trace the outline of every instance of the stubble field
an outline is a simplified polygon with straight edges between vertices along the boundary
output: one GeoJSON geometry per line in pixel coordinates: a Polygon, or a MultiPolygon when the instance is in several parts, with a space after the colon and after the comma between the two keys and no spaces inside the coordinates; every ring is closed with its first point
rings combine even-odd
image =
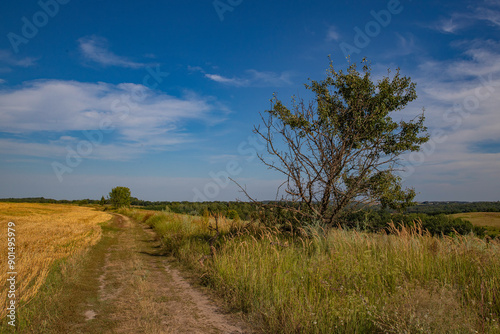
{"type": "Polygon", "coordinates": [[[451,215],[452,217],[457,218],[461,218],[470,221],[474,225],[484,227],[490,236],[500,236],[500,212],[470,212],[466,213],[460,213],[451,215]]]}
{"type": "MultiPolygon", "coordinates": [[[[3,242],[0,246],[0,257],[2,264],[7,263],[9,249],[7,239],[9,221],[14,223],[15,245],[16,297],[16,303],[25,303],[32,299],[43,284],[53,263],[58,260],[86,250],[97,243],[101,236],[101,229],[99,224],[110,219],[111,215],[91,208],[68,205],[49,204],[0,203],[0,238],[3,242]]],[[[0,282],[2,282],[0,293],[0,319],[5,318],[8,300],[7,295],[8,291],[6,281],[8,277],[7,265],[3,265],[0,274],[0,282]]]]}

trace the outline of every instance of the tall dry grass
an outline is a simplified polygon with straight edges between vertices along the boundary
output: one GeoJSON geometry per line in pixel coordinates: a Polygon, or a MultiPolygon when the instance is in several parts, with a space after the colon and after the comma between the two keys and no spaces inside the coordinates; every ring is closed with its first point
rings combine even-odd
{"type": "Polygon", "coordinates": [[[80,252],[97,243],[101,236],[101,229],[98,224],[109,220],[112,216],[106,213],[97,211],[91,208],[67,205],[50,204],[0,203],[0,256],[2,267],[0,274],[1,289],[0,294],[0,318],[5,317],[7,305],[7,287],[5,283],[7,278],[7,268],[6,264],[8,251],[7,242],[7,222],[15,222],[15,243],[17,282],[16,281],[17,302],[25,303],[32,299],[43,284],[53,262],[80,252]]]}
{"type": "Polygon", "coordinates": [[[434,237],[417,227],[409,228],[392,226],[392,234],[373,234],[337,229],[326,230],[316,228],[284,234],[276,230],[253,225],[247,226],[219,218],[219,234],[214,229],[215,222],[205,217],[182,216],[169,213],[149,213],[136,211],[129,214],[153,227],[164,244],[165,250],[199,272],[205,283],[223,295],[232,308],[244,311],[267,332],[284,333],[361,333],[365,332],[398,333],[499,333],[500,299],[500,242],[478,239],[474,236],[434,237]]]}

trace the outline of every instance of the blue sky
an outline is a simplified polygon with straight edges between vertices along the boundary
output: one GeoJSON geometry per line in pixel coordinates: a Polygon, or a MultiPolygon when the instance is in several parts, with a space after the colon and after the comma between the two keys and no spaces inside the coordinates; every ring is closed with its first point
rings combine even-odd
{"type": "Polygon", "coordinates": [[[304,85],[309,79],[320,80],[325,78],[329,54],[336,69],[346,69],[348,53],[354,63],[366,57],[371,61],[374,76],[379,77],[398,67],[417,84],[418,98],[395,119],[418,115],[424,107],[431,140],[420,153],[405,156],[406,171],[401,174],[406,186],[417,188],[417,200],[500,200],[500,1],[292,1],[228,0],[138,1],[68,0],[14,1],[0,2],[0,197],[44,196],[59,199],[99,198],[117,185],[130,187],[133,196],[149,200],[231,200],[245,198],[226,177],[232,176],[258,199],[272,199],[283,177],[269,171],[256,159],[256,153],[264,153],[263,147],[251,130],[260,123],[260,114],[270,107],[269,100],[275,92],[287,104],[293,94],[308,99],[304,85]]]}

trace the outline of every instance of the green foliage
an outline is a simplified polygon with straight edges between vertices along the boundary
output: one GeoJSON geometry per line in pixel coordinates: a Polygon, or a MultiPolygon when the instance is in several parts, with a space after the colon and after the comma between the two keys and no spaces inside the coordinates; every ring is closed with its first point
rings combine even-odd
{"type": "Polygon", "coordinates": [[[210,202],[189,202],[185,201],[181,202],[176,201],[172,202],[164,201],[153,202],[149,201],[144,201],[136,199],[132,199],[131,204],[135,206],[139,206],[147,210],[165,211],[182,214],[201,215],[218,213],[228,218],[235,219],[230,217],[238,217],[243,220],[250,220],[256,217],[257,209],[257,204],[246,202],[222,202],[218,201],[210,202]]]}
{"type": "Polygon", "coordinates": [[[110,203],[111,203],[114,208],[129,207],[131,202],[131,193],[129,188],[125,187],[116,187],[112,189],[112,190],[109,194],[110,203]]]}
{"type": "Polygon", "coordinates": [[[77,203],[80,205],[87,205],[91,202],[87,199],[82,199],[84,200],[81,200],[77,203]]]}
{"type": "Polygon", "coordinates": [[[415,222],[420,224],[423,229],[428,231],[432,235],[440,236],[443,235],[466,235],[472,233],[478,236],[484,236],[484,228],[474,226],[468,221],[457,218],[453,218],[443,214],[437,215],[418,214],[414,213],[410,214],[395,214],[385,211],[357,211],[359,212],[348,213],[344,214],[339,221],[340,225],[345,228],[354,229],[362,231],[377,232],[384,231],[391,234],[391,230],[388,224],[392,222],[397,226],[400,225],[408,227],[413,226],[415,222]]]}
{"type": "Polygon", "coordinates": [[[438,214],[450,214],[472,212],[500,212],[500,201],[492,202],[451,202],[444,201],[440,202],[426,202],[420,203],[407,209],[407,213],[425,213],[433,215],[438,214]]]}
{"type": "Polygon", "coordinates": [[[233,209],[231,209],[227,211],[226,217],[230,219],[237,220],[239,220],[240,219],[237,211],[233,209]]]}
{"type": "Polygon", "coordinates": [[[102,196],[100,201],[99,202],[100,205],[102,206],[106,204],[106,200],[104,196],[102,196]]]}
{"type": "Polygon", "coordinates": [[[415,190],[402,188],[400,177],[396,176],[395,172],[400,155],[419,150],[421,145],[429,140],[423,114],[411,120],[394,121],[392,113],[401,111],[417,97],[414,84],[409,77],[400,75],[399,68],[394,75],[385,77],[377,81],[373,80],[369,63],[364,59],[362,72],[358,72],[356,64],[351,64],[345,72],[335,70],[331,62],[326,80],[314,81],[305,85],[315,95],[315,99],[309,104],[293,99],[289,109],[275,95],[272,100],[272,109],[268,110],[269,120],[263,119],[266,131],[255,130],[267,143],[270,162],[263,161],[268,167],[284,174],[287,178],[287,200],[305,203],[309,210],[300,212],[312,221],[319,219],[332,226],[339,214],[359,203],[379,203],[384,207],[401,211],[414,204],[415,190]],[[286,148],[281,150],[283,143],[286,148]]]}

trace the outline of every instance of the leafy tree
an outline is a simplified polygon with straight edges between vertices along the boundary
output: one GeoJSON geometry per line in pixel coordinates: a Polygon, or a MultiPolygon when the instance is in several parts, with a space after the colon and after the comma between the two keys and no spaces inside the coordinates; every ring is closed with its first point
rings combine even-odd
{"type": "Polygon", "coordinates": [[[235,220],[239,220],[240,218],[237,211],[233,209],[229,209],[231,210],[228,210],[226,216],[227,218],[235,220]]]}
{"type": "Polygon", "coordinates": [[[403,110],[408,103],[416,99],[415,85],[409,77],[401,76],[399,68],[391,79],[389,70],[387,76],[376,82],[371,78],[371,67],[364,58],[362,73],[358,72],[356,64],[351,64],[345,72],[335,70],[331,61],[325,81],[312,81],[304,86],[315,94],[315,99],[307,104],[302,100],[292,99],[292,105],[289,109],[274,94],[270,111],[266,111],[268,117],[262,116],[263,128],[259,126],[254,130],[267,144],[267,156],[259,155],[260,160],[271,169],[285,174],[285,194],[280,203],[298,203],[291,205],[285,205],[286,209],[298,214],[302,222],[320,221],[331,226],[344,210],[377,203],[385,207],[401,210],[413,204],[415,193],[414,189],[404,189],[401,184],[401,178],[396,175],[400,155],[412,151],[418,151],[421,145],[428,140],[423,113],[411,120],[394,121],[390,113],[403,110]]]}
{"type": "Polygon", "coordinates": [[[100,205],[102,206],[106,204],[106,200],[104,196],[102,196],[99,202],[100,205]]]}
{"type": "Polygon", "coordinates": [[[112,189],[113,190],[109,193],[109,197],[110,201],[114,208],[117,208],[126,207],[130,206],[131,198],[131,193],[129,188],[125,187],[116,187],[112,189]]]}

